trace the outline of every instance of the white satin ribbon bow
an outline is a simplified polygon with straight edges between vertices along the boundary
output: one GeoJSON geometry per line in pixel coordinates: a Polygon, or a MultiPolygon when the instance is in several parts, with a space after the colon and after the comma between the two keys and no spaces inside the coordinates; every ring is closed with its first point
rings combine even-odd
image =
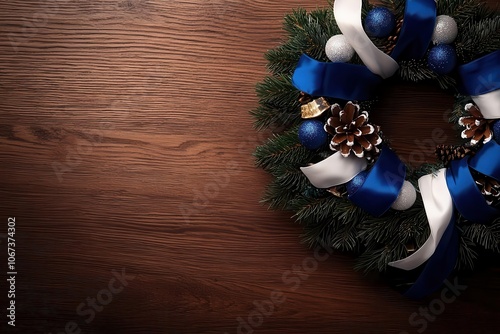
{"type": "Polygon", "coordinates": [[[358,158],[353,155],[351,155],[346,158],[342,156],[339,151],[328,158],[318,163],[308,167],[302,167],[301,170],[315,187],[324,189],[328,188],[349,182],[353,178],[360,172],[367,168],[367,162],[365,158],[358,158]]]}
{"type": "Polygon", "coordinates": [[[403,259],[389,263],[390,266],[406,270],[413,270],[421,265],[433,255],[440,241],[452,218],[454,208],[452,198],[449,192],[446,181],[446,169],[439,170],[436,175],[431,174],[421,177],[418,182],[431,232],[430,236],[422,246],[413,254],[403,259]]]}
{"type": "Polygon", "coordinates": [[[362,9],[362,0],[336,0],[334,4],[334,13],[337,24],[343,34],[357,53],[365,65],[371,72],[380,76],[385,79],[389,78],[398,70],[399,66],[395,60],[377,48],[366,34],[363,27],[361,19],[362,9]]]}
{"type": "Polygon", "coordinates": [[[473,100],[479,108],[484,118],[489,119],[496,119],[500,118],[500,89],[492,92],[485,94],[477,96],[472,96],[473,100]]]}

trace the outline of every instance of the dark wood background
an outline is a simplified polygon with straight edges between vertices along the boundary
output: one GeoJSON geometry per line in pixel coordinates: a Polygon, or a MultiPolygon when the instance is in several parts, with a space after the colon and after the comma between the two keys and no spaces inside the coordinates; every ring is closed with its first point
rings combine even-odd
{"type": "MultiPolygon", "coordinates": [[[[7,327],[3,299],[1,321],[8,333],[61,333],[73,321],[86,333],[238,333],[239,320],[255,314],[255,301],[270,300],[273,292],[282,291],[284,299],[262,318],[254,317],[252,328],[241,328],[239,333],[415,333],[421,328],[410,325],[409,318],[432,300],[417,302],[406,300],[382,281],[352,271],[353,259],[348,255],[333,255],[306,273],[300,270],[314,253],[300,243],[301,227],[293,223],[288,213],[271,212],[258,203],[270,178],[254,166],[252,150],[268,136],[254,131],[249,111],[258,105],[253,86],[266,75],[263,52],[280,44],[282,17],[293,8],[325,6],[327,1],[254,1],[212,0],[208,1],[112,0],[16,0],[0,2],[0,105],[1,199],[0,204],[2,271],[5,267],[7,217],[16,217],[17,267],[17,328],[7,327]],[[87,325],[75,309],[107,288],[114,271],[126,271],[130,283],[87,325]],[[282,280],[293,268],[299,287],[282,280]]],[[[425,147],[412,159],[416,141],[427,139],[435,128],[445,129],[448,144],[453,142],[456,134],[443,119],[452,104],[452,98],[432,87],[388,85],[375,119],[393,140],[393,145],[406,160],[432,160],[431,149],[425,147]]],[[[469,288],[440,315],[427,322],[427,333],[459,332],[494,333],[500,313],[499,264],[459,278],[469,288]]],[[[2,278],[0,295],[6,296],[7,286],[2,278]]]]}

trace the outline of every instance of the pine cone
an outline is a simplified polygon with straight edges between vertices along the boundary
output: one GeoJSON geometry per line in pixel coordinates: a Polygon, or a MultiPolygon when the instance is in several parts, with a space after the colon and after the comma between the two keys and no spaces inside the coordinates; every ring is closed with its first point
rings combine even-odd
{"type": "Polygon", "coordinates": [[[468,155],[472,155],[475,154],[475,149],[465,146],[441,145],[437,145],[435,152],[437,158],[447,165],[452,161],[461,159],[468,155]]]}
{"type": "Polygon", "coordinates": [[[392,35],[387,38],[387,40],[386,44],[382,48],[385,53],[389,55],[391,54],[395,47],[397,43],[402,26],[403,22],[403,19],[400,19],[397,23],[395,35],[392,35]]]}
{"type": "Polygon", "coordinates": [[[475,145],[481,142],[485,144],[489,142],[493,138],[493,133],[490,125],[495,120],[488,120],[484,118],[479,109],[479,108],[471,103],[470,103],[465,106],[465,110],[472,116],[467,116],[459,118],[459,125],[467,128],[461,134],[462,138],[471,139],[470,144],[474,146],[475,145]]]}
{"type": "Polygon", "coordinates": [[[485,197],[487,201],[490,205],[496,200],[500,197],[500,183],[496,180],[492,178],[482,175],[478,175],[475,179],[476,184],[478,185],[481,192],[485,197]]]}
{"type": "Polygon", "coordinates": [[[368,152],[374,151],[376,153],[380,152],[376,145],[382,144],[382,140],[379,135],[380,127],[368,123],[368,114],[365,110],[360,114],[360,106],[349,101],[343,109],[337,104],[331,106],[333,117],[330,117],[325,125],[325,131],[333,136],[330,145],[330,149],[334,151],[340,151],[344,157],[350,156],[351,150],[357,157],[361,158],[365,156],[365,151],[368,152]]]}

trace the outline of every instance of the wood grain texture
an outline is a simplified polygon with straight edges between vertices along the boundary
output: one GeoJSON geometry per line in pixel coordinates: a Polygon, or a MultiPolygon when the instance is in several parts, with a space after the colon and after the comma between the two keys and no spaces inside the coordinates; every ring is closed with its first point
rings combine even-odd
{"type": "MultiPolygon", "coordinates": [[[[270,178],[253,164],[252,150],[267,137],[254,131],[249,111],[258,105],[253,86],[266,75],[263,53],[279,44],[282,38],[281,23],[283,15],[299,5],[310,9],[327,4],[323,1],[249,1],[72,0],[16,1],[0,2],[0,176],[1,260],[5,266],[7,217],[17,217],[17,328],[6,328],[4,313],[0,320],[8,333],[61,333],[73,321],[86,333],[238,333],[239,317],[253,328],[239,328],[242,333],[415,333],[421,328],[410,325],[409,318],[432,300],[412,303],[381,282],[352,271],[353,258],[335,254],[320,262],[310,261],[314,253],[300,243],[301,227],[291,222],[288,214],[268,211],[258,203],[270,178]],[[77,308],[89,298],[95,298],[123,268],[129,276],[129,283],[93,319],[77,314],[77,308]],[[284,294],[280,300],[260,318],[255,311],[260,301],[270,300],[278,290],[284,294]]],[[[383,126],[401,156],[411,162],[415,140],[427,139],[435,128],[445,129],[446,143],[452,143],[456,134],[442,119],[453,99],[430,87],[388,85],[375,121],[383,126]]],[[[455,302],[448,304],[440,315],[427,321],[426,333],[495,333],[500,306],[500,272],[496,264],[473,275],[459,277],[469,287],[455,302]]],[[[423,160],[432,160],[430,150],[422,149],[423,160]]],[[[0,294],[5,297],[7,287],[3,278],[0,294]]]]}

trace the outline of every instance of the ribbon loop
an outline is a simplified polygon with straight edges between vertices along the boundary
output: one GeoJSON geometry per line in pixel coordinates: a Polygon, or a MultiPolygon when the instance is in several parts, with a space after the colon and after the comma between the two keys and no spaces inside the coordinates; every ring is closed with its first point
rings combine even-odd
{"type": "Polygon", "coordinates": [[[385,79],[390,77],[400,68],[395,60],[377,48],[366,34],[363,27],[361,19],[362,7],[362,0],[336,0],[334,3],[334,13],[337,24],[341,31],[369,70],[385,79]]]}
{"type": "Polygon", "coordinates": [[[431,174],[421,177],[418,181],[420,190],[431,232],[429,237],[426,241],[416,252],[404,259],[388,263],[391,266],[406,270],[412,270],[418,267],[427,261],[435,252],[445,231],[450,223],[453,224],[453,212],[454,210],[452,198],[448,190],[446,183],[446,169],[442,168],[436,175],[431,174]]]}
{"type": "Polygon", "coordinates": [[[407,0],[406,3],[404,18],[399,38],[393,51],[390,56],[397,60],[410,59],[418,59],[423,58],[431,42],[436,20],[436,5],[435,0],[407,0]]]}
{"type": "Polygon", "coordinates": [[[431,232],[429,237],[426,241],[416,252],[404,259],[388,263],[388,265],[405,270],[412,270],[417,268],[427,262],[423,270],[411,288],[406,291],[404,295],[410,298],[419,299],[426,296],[439,288],[452,271],[455,265],[458,253],[458,233],[454,223],[455,219],[453,203],[452,198],[448,190],[446,180],[447,171],[444,168],[438,171],[436,175],[431,174],[421,177],[418,182],[431,232]]]}
{"type": "Polygon", "coordinates": [[[416,299],[420,299],[439,289],[442,284],[452,272],[455,266],[458,257],[459,239],[457,228],[453,222],[455,220],[453,216],[451,224],[450,222],[447,227],[435,252],[425,266],[424,269],[411,288],[406,291],[404,295],[409,298],[416,299]]]}
{"type": "Polygon", "coordinates": [[[292,80],[293,85],[298,89],[312,96],[317,96],[337,98],[345,100],[367,100],[374,98],[383,80],[378,76],[370,72],[365,66],[342,63],[320,62],[304,54],[301,57],[293,75],[292,80]]]}
{"type": "Polygon", "coordinates": [[[349,199],[355,204],[374,216],[381,216],[390,208],[397,198],[404,182],[406,174],[406,170],[405,166],[394,152],[388,148],[384,147],[380,156],[374,166],[372,167],[363,184],[358,190],[349,196],[349,199]]]}
{"type": "Polygon", "coordinates": [[[470,95],[479,108],[486,119],[495,119],[500,118],[500,49],[483,57],[466,64],[459,67],[459,72],[462,80],[462,89],[463,93],[470,95]]]}
{"type": "Polygon", "coordinates": [[[469,161],[469,166],[478,172],[495,179],[500,182],[500,145],[493,140],[492,140],[484,145],[482,149],[469,161]]]}
{"type": "Polygon", "coordinates": [[[465,94],[473,96],[479,96],[500,89],[500,49],[494,52],[459,67],[459,72],[462,80],[462,89],[465,94]]]}
{"type": "Polygon", "coordinates": [[[469,169],[468,158],[463,158],[465,159],[452,161],[451,166],[448,170],[446,177],[447,184],[454,203],[457,209],[463,217],[472,222],[484,224],[489,223],[498,216],[500,212],[487,204],[485,199],[477,187],[469,169]]]}
{"type": "Polygon", "coordinates": [[[316,188],[328,188],[346,183],[359,173],[367,168],[367,161],[363,158],[361,159],[351,155],[350,157],[344,158],[339,151],[328,158],[318,163],[308,167],[302,167],[301,170],[316,188]]]}

